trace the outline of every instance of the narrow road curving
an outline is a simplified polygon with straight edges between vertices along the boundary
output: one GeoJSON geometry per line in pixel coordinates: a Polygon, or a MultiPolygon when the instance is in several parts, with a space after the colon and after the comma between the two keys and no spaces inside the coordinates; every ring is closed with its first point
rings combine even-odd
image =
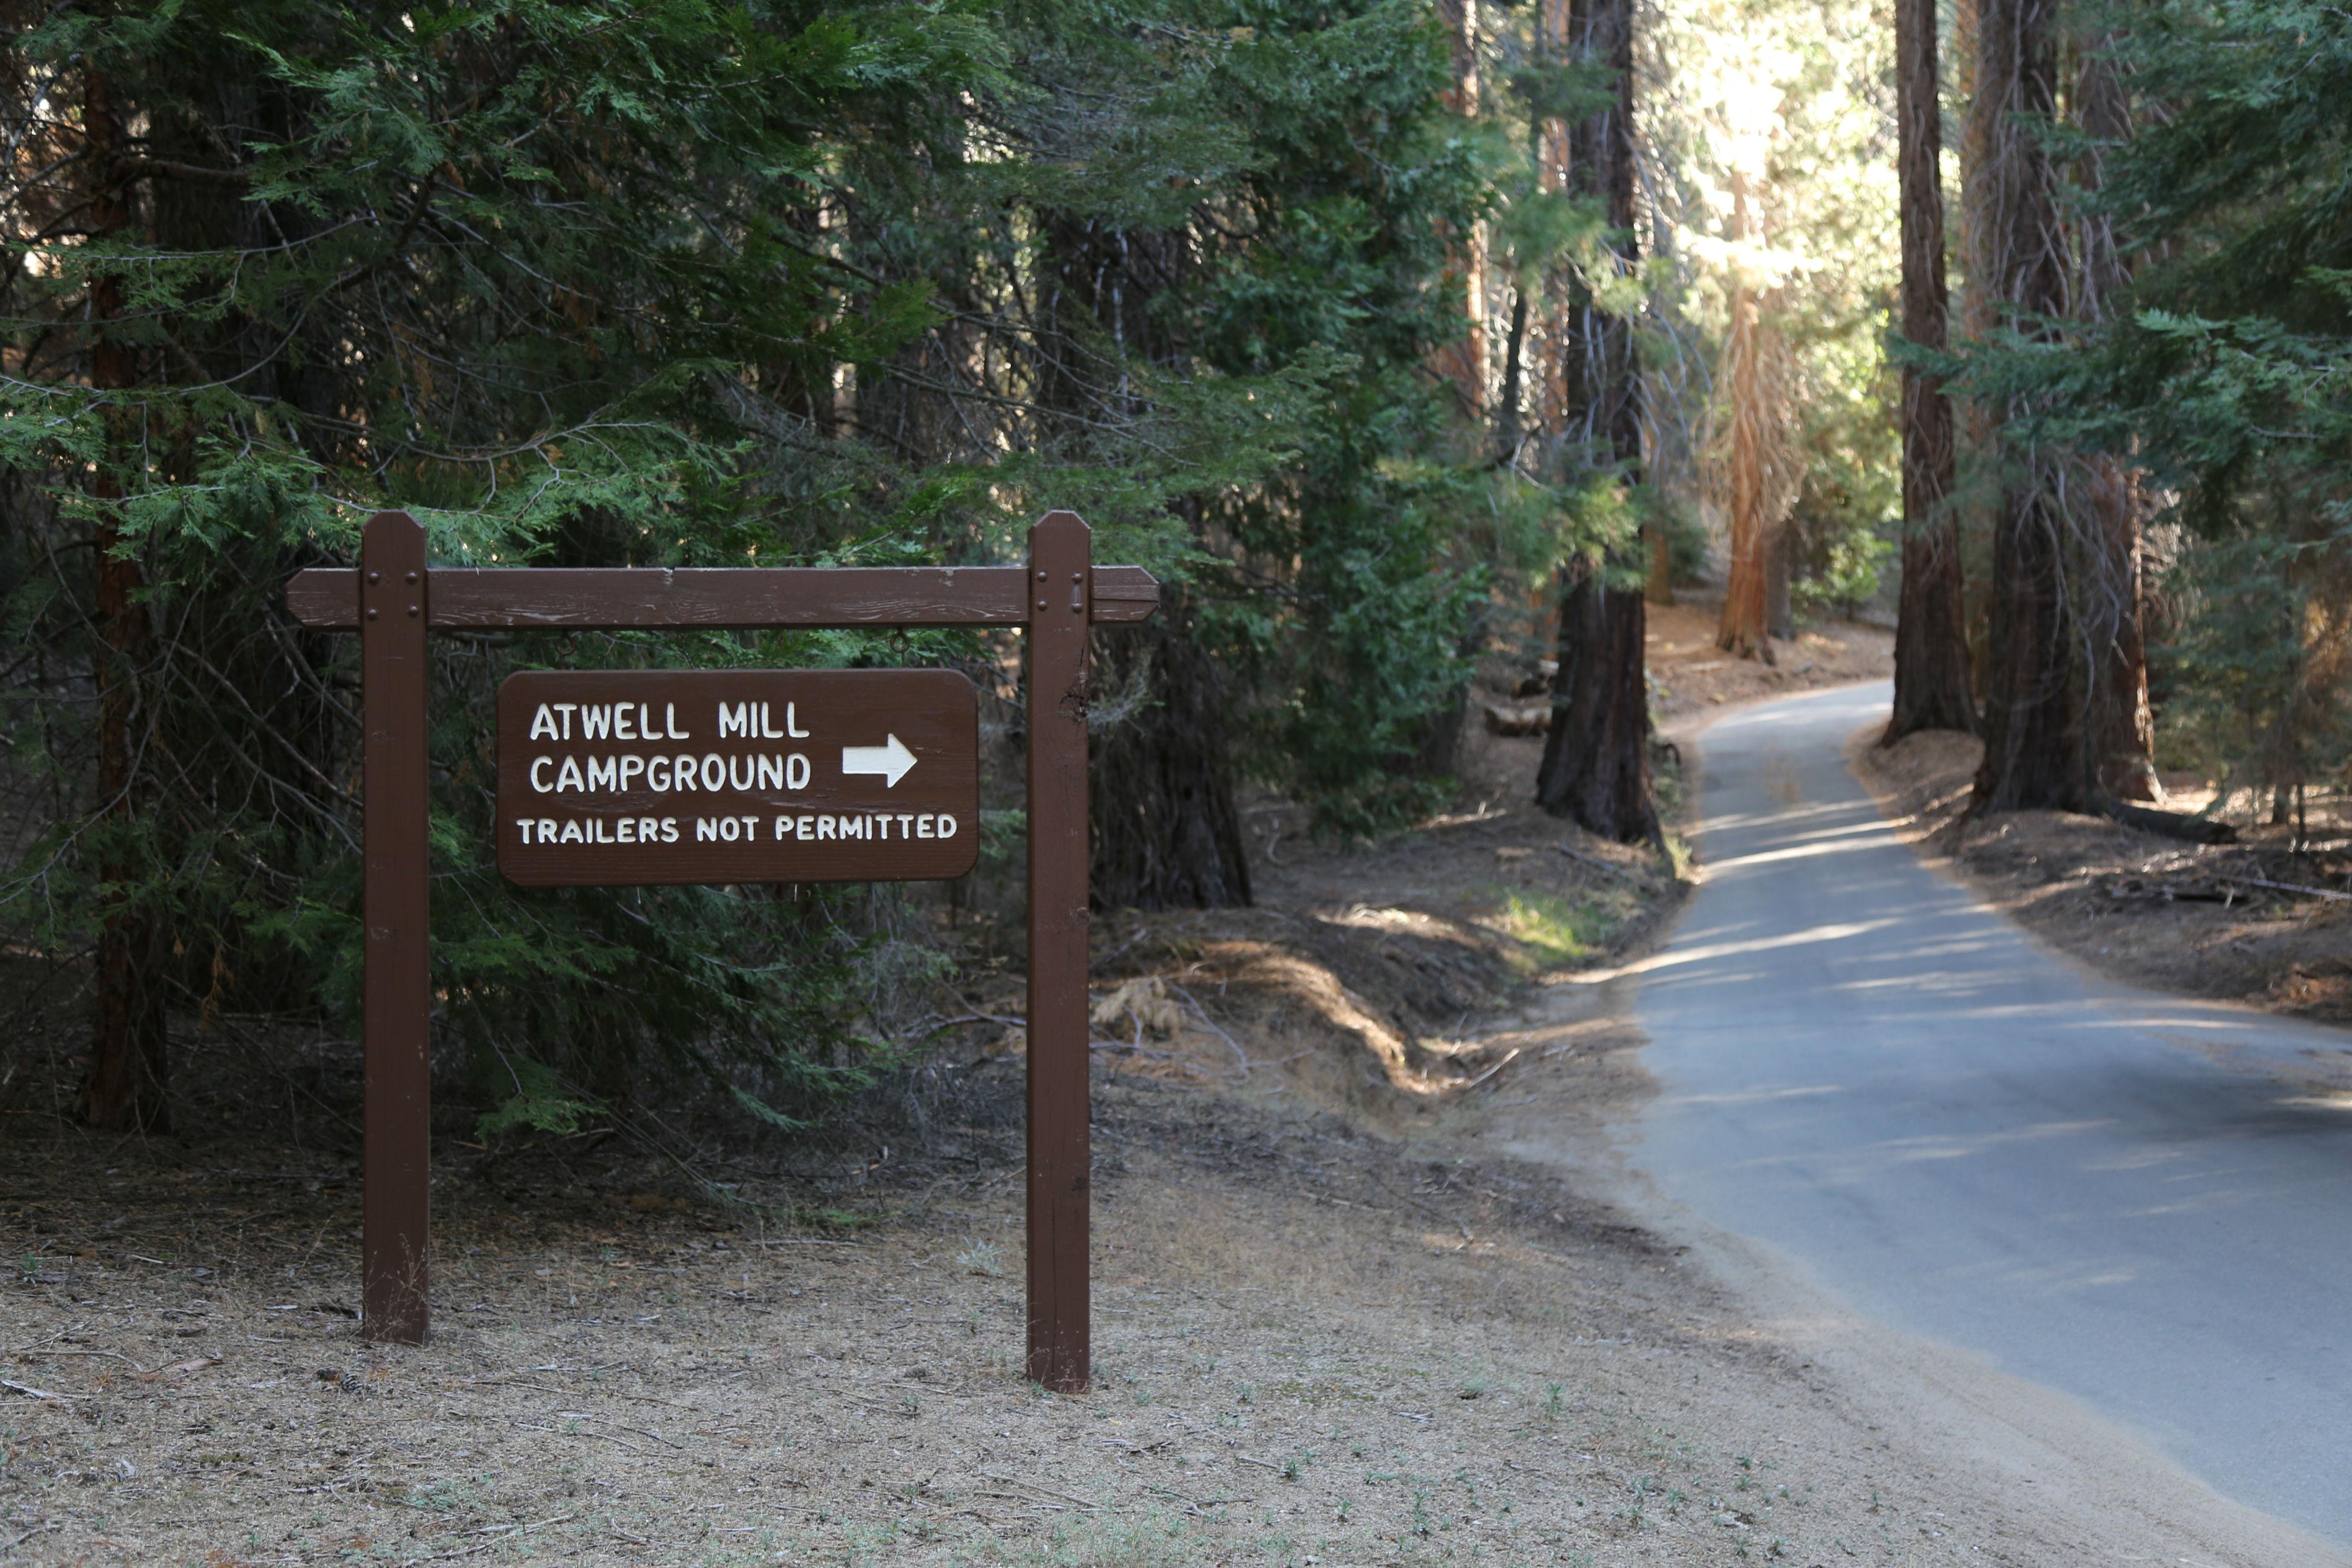
{"type": "Polygon", "coordinates": [[[1646,963],[1635,1006],[1659,1088],[1630,1156],[1666,1197],[1710,1224],[1768,1244],[1867,1317],[1986,1355],[2009,1373],[2074,1396],[2138,1433],[2225,1495],[2335,1540],[2352,1542],[2352,1098],[2301,1092],[2262,1066],[2352,1046],[2341,1031],[2162,997],[2090,976],[1926,867],[1894,835],[1842,759],[1846,737],[1885,714],[1891,688],[1882,684],[1799,695],[1729,715],[1704,732],[1701,846],[1706,878],[1671,944],[1646,963]]]}

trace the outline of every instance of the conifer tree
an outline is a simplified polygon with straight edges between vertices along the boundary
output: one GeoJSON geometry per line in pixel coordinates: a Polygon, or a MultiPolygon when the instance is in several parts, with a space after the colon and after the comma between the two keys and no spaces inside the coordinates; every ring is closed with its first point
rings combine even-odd
{"type": "MultiPolygon", "coordinates": [[[[1962,560],[1957,516],[1950,505],[1956,475],[1952,405],[1934,371],[1907,363],[1902,371],[1903,554],[1896,631],[1893,709],[1882,743],[1890,744],[1921,729],[1975,730],[1976,714],[1970,690],[1962,597],[1962,560]]],[[[1947,305],[1936,0],[1897,0],[1895,8],[1901,217],[1903,337],[1919,349],[1940,353],[1947,344],[1947,305]]]]}
{"type": "MultiPolygon", "coordinates": [[[[1596,833],[1623,841],[1662,840],[1650,772],[1645,652],[1647,560],[1637,544],[1616,554],[1580,554],[1564,571],[1552,715],[1537,783],[1538,803],[1596,833]]],[[[1572,0],[1569,44],[1579,62],[1601,68],[1609,95],[1570,129],[1570,177],[1583,193],[1605,202],[1612,268],[1629,274],[1635,267],[1633,130],[1633,6],[1631,0],[1572,0]]],[[[1643,456],[1639,375],[1632,324],[1586,289],[1573,301],[1563,401],[1570,434],[1593,462],[1629,486],[1639,482],[1643,456]]]]}

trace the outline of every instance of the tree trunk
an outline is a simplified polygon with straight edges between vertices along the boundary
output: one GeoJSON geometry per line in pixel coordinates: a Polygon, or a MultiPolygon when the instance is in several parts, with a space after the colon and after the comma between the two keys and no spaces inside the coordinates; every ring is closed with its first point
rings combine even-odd
{"type": "Polygon", "coordinates": [[[1643,530],[1650,562],[1643,591],[1646,602],[1654,607],[1671,607],[1674,603],[1672,555],[1666,532],[1663,527],[1653,525],[1643,530]]]}
{"type": "Polygon", "coordinates": [[[1612,589],[1600,567],[1584,563],[1566,573],[1552,717],[1538,773],[1537,801],[1548,812],[1571,820],[1593,833],[1623,842],[1663,842],[1648,765],[1649,725],[1643,672],[1647,608],[1638,589],[1612,589]]]}
{"type": "MultiPolygon", "coordinates": [[[[2084,570],[2079,574],[2087,640],[2095,658],[2090,737],[2098,789],[2123,800],[2154,800],[2163,798],[2153,763],[2153,719],[2149,704],[2145,649],[2141,536],[2144,506],[2137,476],[2111,455],[2086,455],[2084,570]]],[[[2081,128],[2094,144],[2078,175],[2084,189],[2096,191],[2103,182],[2104,149],[2127,138],[2131,131],[2127,87],[2109,53],[2111,39],[2096,36],[2084,40],[2075,94],[2081,128]]],[[[2074,316],[2088,324],[2113,319],[2132,269],[2105,215],[2094,213],[2085,219],[2078,248],[2082,270],[2074,316]]]]}
{"type": "MultiPolygon", "coordinates": [[[[1486,308],[1485,298],[1486,247],[1483,229],[1475,225],[1466,234],[1449,234],[1447,274],[1464,291],[1463,335],[1435,350],[1434,368],[1451,382],[1465,414],[1475,419],[1486,402],[1486,308]]],[[[1477,48],[1477,0],[1439,0],[1439,15],[1452,46],[1452,84],[1443,98],[1447,109],[1467,120],[1478,114],[1480,89],[1477,48]]]]}
{"type": "MultiPolygon", "coordinates": [[[[1956,100],[1966,106],[1961,123],[1958,255],[1964,277],[1959,304],[1962,336],[1980,343],[1991,335],[1997,318],[1993,226],[1990,221],[1993,141],[2001,110],[1995,97],[1979,89],[1983,34],[1980,0],[1954,0],[1952,63],[1956,100]]],[[[1999,458],[2000,412],[1990,399],[1973,396],[1956,404],[1956,493],[1950,499],[1956,540],[1967,559],[1991,537],[2000,507],[1995,474],[1999,458]]],[[[1979,714],[1988,682],[1990,582],[1971,583],[1962,576],[1962,622],[1969,651],[1969,685],[1979,714]]]]}
{"type": "MultiPolygon", "coordinates": [[[[1922,729],[1975,730],[1962,601],[1962,567],[1957,519],[1948,505],[1955,476],[1953,412],[1937,377],[1906,365],[1902,381],[1902,489],[1905,533],[1895,644],[1894,708],[1881,744],[1889,744],[1922,729]]],[[[1947,345],[1948,295],[1945,265],[1936,0],[1895,0],[1897,100],[1904,336],[1918,347],[1941,351],[1947,345]]]]}
{"type": "MultiPolygon", "coordinates": [[[[1616,841],[1662,842],[1649,771],[1645,662],[1646,612],[1642,589],[1610,587],[1610,567],[1640,580],[1639,554],[1620,562],[1580,561],[1564,574],[1552,719],[1538,779],[1537,800],[1548,810],[1616,841]]],[[[1633,270],[1633,0],[1577,0],[1570,11],[1570,43],[1577,60],[1608,66],[1616,85],[1613,103],[1576,124],[1571,133],[1570,173],[1587,193],[1604,195],[1621,272],[1633,270]]],[[[1570,431],[1598,460],[1609,461],[1627,484],[1638,482],[1642,454],[1638,371],[1630,323],[1610,316],[1587,296],[1574,308],[1576,341],[1562,368],[1570,431]]]]}
{"type": "Polygon", "coordinates": [[[1791,578],[1794,532],[1790,519],[1785,515],[1766,531],[1764,545],[1766,628],[1770,636],[1785,642],[1793,642],[1796,636],[1791,601],[1791,578]]]}
{"type": "Polygon", "coordinates": [[[1521,410],[1528,319],[1528,302],[1524,287],[1515,289],[1500,391],[1495,413],[1496,466],[1509,467],[1516,463],[1525,431],[1521,410]]]}
{"type": "Polygon", "coordinates": [[[1771,416],[1763,406],[1756,303],[1738,249],[1749,236],[1745,172],[1735,171],[1732,177],[1733,207],[1729,237],[1735,248],[1727,348],[1731,426],[1727,469],[1728,489],[1727,592],[1718,624],[1717,646],[1739,658],[1775,663],[1768,628],[1767,547],[1769,531],[1765,421],[1771,416]]]}
{"type": "MultiPolygon", "coordinates": [[[[2044,455],[2015,454],[2003,465],[2000,509],[1994,530],[1985,730],[1987,747],[1974,789],[1979,810],[2081,809],[2093,794],[2085,725],[2089,674],[2076,656],[2066,597],[2067,520],[2044,455]]],[[[1978,91],[1996,105],[1985,188],[1992,295],[2021,331],[2047,336],[2045,322],[2066,312],[2066,248],[2054,200],[2054,175],[2040,136],[2055,103],[2054,0],[1981,0],[1978,91]]]]}
{"type": "Polygon", "coordinates": [[[1098,630],[1092,672],[1096,716],[1091,755],[1091,796],[1094,805],[1093,898],[1099,906],[1150,909],[1248,904],[1250,880],[1231,781],[1222,679],[1212,659],[1192,636],[1190,607],[1181,591],[1170,593],[1158,616],[1138,627],[1098,630]]]}
{"type": "MultiPolygon", "coordinates": [[[[1162,613],[1139,627],[1099,633],[1090,676],[1101,711],[1091,753],[1093,896],[1105,905],[1146,908],[1244,904],[1251,899],[1242,827],[1233,800],[1223,685],[1210,655],[1192,635],[1193,622],[1180,588],[1171,587],[1162,613]]],[[[1043,400],[1059,410],[1117,408],[1129,394],[1087,335],[1108,338],[1112,351],[1162,364],[1180,355],[1181,344],[1163,340],[1150,308],[1153,296],[1173,283],[1191,260],[1182,234],[1115,230],[1092,220],[1056,214],[1046,219],[1046,317],[1057,325],[1043,400]]],[[[1198,534],[1199,518],[1182,508],[1198,534]]]]}
{"type": "MultiPolygon", "coordinates": [[[[149,639],[139,567],[123,555],[116,503],[122,494],[111,466],[129,447],[120,432],[121,414],[111,407],[105,412],[109,448],[92,480],[98,521],[92,543],[100,640],[93,664],[98,700],[98,778],[101,881],[120,891],[132,887],[143,878],[131,849],[143,791],[136,730],[142,717],[137,682],[149,639]]],[[[168,1127],[168,1059],[156,925],[131,893],[110,893],[97,946],[91,1061],[79,1107],[89,1124],[107,1130],[160,1132],[168,1127]]],[[[116,235],[131,222],[114,165],[122,120],[105,75],[86,67],[84,115],[94,233],[116,235]]],[[[131,388],[138,380],[135,354],[108,329],[122,308],[120,279],[106,274],[93,278],[89,290],[92,386],[101,391],[131,388]]]]}

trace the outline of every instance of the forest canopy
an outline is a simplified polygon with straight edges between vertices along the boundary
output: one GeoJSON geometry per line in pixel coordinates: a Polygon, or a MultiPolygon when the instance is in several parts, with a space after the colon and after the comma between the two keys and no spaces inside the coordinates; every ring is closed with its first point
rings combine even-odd
{"type": "MultiPolygon", "coordinates": [[[[355,649],[286,614],[290,573],[349,559],[368,514],[409,510],[443,565],[904,565],[1010,562],[1036,516],[1066,507],[1168,587],[1157,618],[1094,643],[1095,900],[1146,909],[1248,901],[1247,792],[1295,800],[1328,836],[1397,832],[1445,804],[1473,677],[1498,659],[1550,684],[1540,803],[1605,837],[1661,843],[1643,606],[1700,579],[1724,591],[1723,649],[1769,661],[1805,618],[1898,601],[1896,723],[1985,732],[1984,803],[2161,812],[2160,772],[2188,766],[2275,809],[2345,781],[2352,586],[2343,478],[2352,245],[2343,180],[2352,22],[2317,4],[1863,0],[1288,0],[415,5],[26,4],[4,2],[7,271],[0,280],[0,591],[9,813],[0,922],[21,949],[91,977],[94,1121],[161,1125],[173,1019],[304,1018],[349,1036],[359,968],[355,649]]],[[[901,888],[515,889],[489,857],[491,695],[517,668],[945,665],[977,680],[998,741],[1019,724],[1018,638],[928,632],[443,636],[433,664],[436,1022],[491,1133],[604,1116],[665,1077],[793,1129],[909,1051],[906,999],[951,962],[901,888]]],[[[1007,789],[984,822],[982,879],[1001,873],[1025,826],[1007,789]]]]}

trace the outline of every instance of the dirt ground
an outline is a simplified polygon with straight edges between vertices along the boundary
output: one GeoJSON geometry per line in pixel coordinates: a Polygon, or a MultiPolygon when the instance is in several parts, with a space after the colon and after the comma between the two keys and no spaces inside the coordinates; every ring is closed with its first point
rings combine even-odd
{"type": "MultiPolygon", "coordinates": [[[[2291,826],[2244,825],[2238,844],[2200,845],[2126,828],[2102,818],[2043,811],[1967,815],[1969,789],[1983,749],[1975,737],[1928,731],[1882,749],[1874,732],[1854,737],[1849,760],[1908,839],[2038,936],[2093,967],[2138,985],[2332,1022],[2352,1021],[2352,837],[2322,821],[2317,843],[2298,852],[2291,826]]],[[[2198,779],[2174,779],[2174,806],[2191,810],[2206,798],[2198,779]]]]}
{"type": "Polygon", "coordinates": [[[1673,606],[1649,607],[1647,653],[1654,683],[1653,713],[1661,728],[1671,731],[1710,708],[1738,705],[1815,687],[1891,677],[1894,633],[1889,629],[1860,622],[1827,621],[1801,631],[1793,643],[1772,639],[1775,664],[1733,659],[1715,646],[1720,608],[1719,598],[1685,591],[1673,606]]]}
{"type": "MultiPolygon", "coordinates": [[[[359,1192],[350,1144],[272,1135],[224,1089],[168,1139],[100,1138],[55,1113],[72,1052],[12,1061],[0,1091],[0,1224],[16,1278],[0,1290],[0,1559],[47,1563],[1389,1564],[2316,1563],[2330,1553],[2230,1507],[2077,1411],[1844,1318],[1759,1263],[1666,1224],[1623,1174],[1617,1132],[1651,1091],[1613,974],[1668,925],[1688,884],[1645,852],[1591,842],[1526,807],[1540,740],[1473,735],[1462,809],[1371,849],[1305,842],[1278,807],[1256,812],[1258,908],[1104,919],[1097,932],[1096,1385],[1083,1396],[1047,1395],[1023,1377],[1019,1023],[1004,976],[970,976],[914,1078],[824,1150],[714,1153],[700,1173],[745,1201],[717,1205],[656,1157],[599,1134],[437,1150],[436,1333],[420,1350],[363,1343],[353,1322],[359,1192]]],[[[240,1057],[190,1039],[183,1081],[233,1082],[240,1057]]]]}

